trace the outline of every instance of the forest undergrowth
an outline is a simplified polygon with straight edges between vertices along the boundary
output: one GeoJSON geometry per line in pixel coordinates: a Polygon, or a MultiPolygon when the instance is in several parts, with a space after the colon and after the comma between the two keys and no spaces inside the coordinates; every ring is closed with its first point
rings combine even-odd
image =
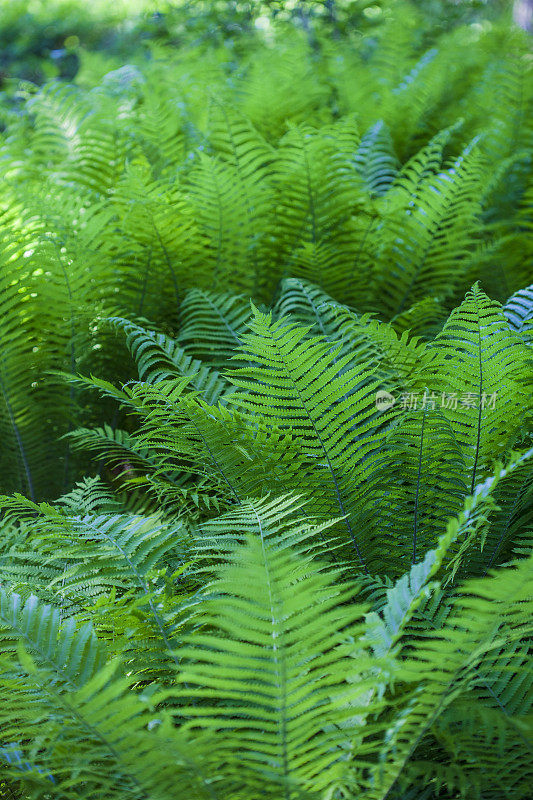
{"type": "Polygon", "coordinates": [[[0,800],[498,800],[527,800],[533,783],[531,646],[533,506],[533,269],[532,62],[530,37],[496,9],[445,10],[446,3],[377,2],[188,4],[102,32],[64,23],[65,45],[58,57],[34,52],[19,38],[0,97],[0,438],[0,800]]]}

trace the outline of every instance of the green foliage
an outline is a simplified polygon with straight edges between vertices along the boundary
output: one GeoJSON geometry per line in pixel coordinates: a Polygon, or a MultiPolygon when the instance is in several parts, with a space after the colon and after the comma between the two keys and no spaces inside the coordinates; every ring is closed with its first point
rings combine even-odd
{"type": "MultiPolygon", "coordinates": [[[[81,60],[75,83],[12,83],[2,95],[0,238],[0,485],[0,800],[173,800],[177,797],[212,800],[527,800],[531,784],[533,510],[531,212],[531,62],[525,37],[497,9],[468,3],[446,15],[449,3],[347,2],[179,3],[122,25],[125,9],[110,7],[90,34],[72,3],[60,29],[81,60]],[[111,29],[115,33],[108,55],[96,51],[111,29]]],[[[28,12],[28,44],[55,11],[37,3],[28,12]]],[[[15,12],[4,11],[4,31],[21,31],[15,12]]]]}

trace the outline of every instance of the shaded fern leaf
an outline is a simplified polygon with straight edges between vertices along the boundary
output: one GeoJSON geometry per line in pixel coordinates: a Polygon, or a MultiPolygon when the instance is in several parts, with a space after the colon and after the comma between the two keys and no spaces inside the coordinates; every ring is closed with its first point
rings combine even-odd
{"type": "Polygon", "coordinates": [[[251,315],[250,305],[242,296],[230,294],[221,294],[192,288],[185,296],[180,309],[181,323],[178,340],[186,352],[218,368],[226,365],[228,358],[232,356],[236,348],[240,346],[242,337],[247,329],[247,323],[251,315]]]}
{"type": "Polygon", "coordinates": [[[503,311],[512,329],[524,337],[527,341],[533,334],[533,284],[517,292],[510,297],[503,308],[503,311]]]}
{"type": "Polygon", "coordinates": [[[394,146],[390,131],[384,121],[380,120],[373,125],[362,137],[359,147],[354,158],[358,170],[370,193],[377,196],[385,194],[393,184],[396,178],[399,165],[398,159],[394,151],[394,146]]]}
{"type": "Polygon", "coordinates": [[[128,320],[115,317],[109,319],[109,323],[126,334],[126,344],[134,360],[141,381],[155,383],[177,377],[190,377],[190,386],[209,402],[214,403],[223,395],[229,391],[229,387],[216,371],[211,370],[199,361],[188,356],[178,344],[170,337],[147,330],[128,320]]]}
{"type": "Polygon", "coordinates": [[[429,550],[435,546],[446,525],[448,518],[459,512],[468,491],[463,479],[465,471],[464,459],[449,422],[437,407],[429,401],[421,410],[402,413],[389,432],[382,453],[382,464],[376,480],[383,488],[378,504],[369,508],[368,526],[376,538],[375,547],[379,558],[388,563],[387,574],[400,574],[408,568],[409,560],[413,565],[429,550]]]}

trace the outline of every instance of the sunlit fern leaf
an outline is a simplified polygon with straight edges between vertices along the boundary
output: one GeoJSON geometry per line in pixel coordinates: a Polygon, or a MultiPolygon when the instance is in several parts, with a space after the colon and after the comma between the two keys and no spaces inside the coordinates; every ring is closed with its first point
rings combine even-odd
{"type": "Polygon", "coordinates": [[[436,367],[429,368],[427,382],[430,390],[442,399],[441,406],[444,416],[449,420],[466,462],[465,480],[471,493],[485,472],[489,463],[513,446],[525,423],[529,402],[520,381],[520,368],[527,358],[528,348],[516,333],[511,332],[499,305],[491,301],[477,285],[468,292],[464,301],[452,314],[441,332],[430,346],[437,354],[436,367]]]}
{"type": "Polygon", "coordinates": [[[40,458],[39,438],[35,429],[35,423],[28,414],[31,393],[25,383],[20,366],[23,360],[27,363],[31,353],[31,342],[21,335],[13,337],[13,327],[17,326],[17,315],[9,315],[6,306],[12,305],[16,297],[16,290],[12,293],[15,297],[9,298],[2,279],[0,286],[2,297],[2,320],[0,332],[4,345],[0,367],[0,390],[1,394],[0,429],[4,444],[0,461],[2,478],[2,487],[3,491],[18,490],[27,491],[34,499],[40,487],[36,484],[39,478],[33,474],[35,469],[34,457],[40,458]]]}
{"type": "Polygon", "coordinates": [[[61,258],[57,253],[51,235],[45,247],[42,220],[15,204],[11,205],[8,195],[6,206],[2,208],[0,242],[0,335],[3,343],[0,364],[0,425],[5,444],[2,454],[0,468],[4,489],[23,490],[35,498],[63,491],[70,477],[69,466],[65,459],[65,445],[56,443],[59,436],[66,431],[75,413],[73,398],[51,378],[44,380],[44,374],[57,367],[71,368],[76,361],[76,352],[84,337],[81,329],[88,315],[82,304],[86,296],[87,282],[81,270],[75,270],[67,277],[61,258]],[[58,467],[51,476],[49,467],[52,458],[58,467]]]}
{"type": "Polygon", "coordinates": [[[247,798],[266,796],[314,797],[343,777],[339,758],[374,708],[367,694],[372,682],[366,672],[370,661],[364,643],[358,642],[355,658],[349,637],[358,637],[362,629],[360,622],[363,606],[345,600],[354,595],[350,585],[335,586],[319,567],[292,553],[290,549],[256,536],[234,550],[232,562],[217,568],[217,577],[202,605],[201,621],[209,627],[193,634],[181,652],[184,663],[179,677],[182,701],[181,716],[185,718],[185,730],[195,734],[215,728],[225,733],[218,737],[212,763],[218,763],[219,787],[233,786],[236,794],[246,791],[247,798]],[[250,703],[250,687],[254,685],[254,698],[250,703]]]}
{"type": "Polygon", "coordinates": [[[224,290],[229,282],[237,291],[250,295],[256,295],[261,269],[261,245],[266,233],[265,225],[271,213],[271,194],[264,182],[254,183],[250,177],[242,177],[237,167],[200,152],[197,157],[197,164],[188,177],[188,186],[191,205],[205,242],[201,258],[211,277],[209,288],[218,291],[224,290]]]}
{"type": "Polygon", "coordinates": [[[329,529],[334,525],[335,520],[318,523],[306,513],[305,498],[292,495],[286,496],[268,497],[258,500],[248,499],[238,506],[215,518],[202,523],[193,532],[193,546],[196,559],[203,570],[212,570],[213,566],[228,559],[236,548],[244,543],[247,537],[257,538],[273,545],[291,547],[294,552],[309,558],[318,557],[325,561],[334,558],[335,549],[339,547],[339,543],[329,529]]]}
{"type": "Polygon", "coordinates": [[[251,310],[248,300],[239,295],[216,293],[192,288],[184,297],[180,310],[181,325],[177,339],[186,352],[218,368],[227,364],[227,359],[233,355],[236,348],[240,346],[243,333],[247,330],[247,323],[251,315],[251,310]]]}
{"type": "Polygon", "coordinates": [[[53,538],[62,539],[72,564],[61,583],[61,592],[80,592],[83,586],[129,586],[131,582],[142,594],[150,595],[148,580],[150,571],[159,563],[169,551],[178,547],[183,538],[183,530],[179,524],[172,527],[156,518],[121,515],[100,514],[66,518],[63,529],[49,535],[47,544],[51,547],[53,538]]]}
{"type": "MultiPolygon", "coordinates": [[[[58,573],[47,588],[56,592],[59,597],[71,598],[76,602],[102,593],[109,587],[133,588],[145,600],[149,615],[162,638],[167,642],[166,627],[160,619],[149,582],[151,571],[162,563],[171,551],[178,553],[186,538],[186,533],[179,522],[172,525],[156,516],[142,517],[129,514],[102,514],[68,515],[44,504],[36,505],[16,498],[3,504],[12,515],[17,508],[34,514],[25,525],[36,554],[46,564],[58,567],[58,573]]],[[[25,554],[12,553],[15,568],[18,557],[24,559],[25,554]]]]}
{"type": "Polygon", "coordinates": [[[232,389],[217,372],[208,368],[199,361],[188,356],[175,340],[163,334],[155,333],[123,318],[113,317],[108,320],[111,325],[126,336],[126,344],[136,365],[140,380],[149,383],[155,383],[177,377],[190,377],[189,386],[209,403],[215,403],[232,389]]]}
{"type": "MultiPolygon", "coordinates": [[[[57,373],[62,380],[79,388],[97,392],[100,396],[111,399],[121,406],[127,409],[138,409],[139,405],[136,401],[135,396],[130,387],[126,385],[121,389],[117,387],[109,381],[92,376],[77,375],[70,373],[57,373]]],[[[190,381],[187,377],[183,382],[184,386],[190,381]]]]}
{"type": "MultiPolygon", "coordinates": [[[[508,57],[489,64],[483,77],[484,89],[489,90],[489,84],[493,85],[493,102],[509,109],[509,113],[504,115],[497,114],[488,128],[483,145],[492,160],[501,160],[518,152],[527,151],[531,146],[533,131],[530,111],[533,98],[533,92],[531,88],[531,64],[525,64],[519,53],[523,32],[513,28],[509,42],[510,48],[508,57]]],[[[524,162],[523,169],[528,170],[527,166],[524,162]]]]}

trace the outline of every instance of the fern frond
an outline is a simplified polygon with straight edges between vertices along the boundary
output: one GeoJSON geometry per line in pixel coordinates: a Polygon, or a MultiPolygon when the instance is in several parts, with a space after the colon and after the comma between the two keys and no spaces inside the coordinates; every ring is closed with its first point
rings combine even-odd
{"type": "Polygon", "coordinates": [[[375,537],[375,550],[387,565],[387,575],[402,574],[408,567],[409,560],[414,565],[423,554],[435,546],[449,518],[459,512],[467,491],[463,478],[465,471],[464,459],[449,422],[439,409],[427,403],[422,409],[400,415],[387,435],[382,454],[382,461],[376,481],[382,488],[378,501],[368,509],[368,535],[375,537]]]}
{"type": "Polygon", "coordinates": [[[450,519],[444,532],[440,538],[438,547],[446,572],[445,582],[452,581],[460,568],[464,574],[480,573],[483,569],[488,570],[486,559],[491,560],[493,567],[499,550],[507,536],[512,539],[515,515],[520,519],[520,513],[528,514],[527,499],[530,487],[531,463],[533,449],[523,453],[515,453],[505,467],[498,463],[490,476],[476,486],[474,493],[465,499],[464,508],[457,517],[450,519]],[[485,556],[482,555],[487,539],[491,542],[485,556]]]}
{"type": "Polygon", "coordinates": [[[353,736],[375,706],[367,697],[371,682],[365,673],[370,661],[363,645],[358,645],[356,656],[349,636],[359,636],[362,606],[344,602],[350,595],[350,588],[334,586],[319,568],[266,541],[251,537],[234,551],[232,563],[218,568],[212,596],[202,602],[202,619],[210,628],[193,634],[181,654],[186,660],[179,681],[190,685],[179,692],[186,731],[201,733],[215,727],[225,733],[217,739],[216,762],[222,767],[219,776],[222,792],[227,786],[237,795],[244,791],[251,798],[267,795],[312,796],[342,778],[343,764],[339,759],[353,741],[353,736]],[[250,688],[255,687],[255,701],[250,705],[250,688]],[[193,698],[197,705],[185,704],[193,698]]]}
{"type": "Polygon", "coordinates": [[[370,380],[358,391],[350,394],[353,383],[361,383],[362,372],[353,368],[343,373],[350,356],[337,359],[339,349],[331,351],[331,345],[318,338],[304,340],[307,330],[282,321],[272,322],[271,317],[256,311],[251,333],[246,336],[241,357],[255,365],[235,371],[229,378],[241,390],[231,395],[231,403],[253,418],[261,417],[269,424],[292,433],[296,436],[306,460],[305,471],[313,483],[313,503],[322,502],[331,515],[343,517],[345,527],[358,561],[364,566],[364,546],[356,534],[353,500],[350,484],[350,476],[356,465],[376,447],[380,437],[376,430],[384,423],[386,416],[376,419],[375,393],[378,385],[370,380]]]}
{"type": "Polygon", "coordinates": [[[193,546],[197,561],[206,562],[205,569],[211,569],[210,565],[229,558],[237,546],[244,544],[246,538],[258,539],[278,548],[290,547],[297,555],[331,560],[335,550],[340,544],[330,529],[336,521],[318,522],[306,515],[305,498],[289,495],[272,498],[268,497],[256,501],[249,499],[238,506],[215,518],[202,523],[193,532],[193,546]]]}
{"type": "Polygon", "coordinates": [[[117,662],[110,662],[84,685],[71,691],[65,691],[50,672],[35,664],[28,654],[21,652],[19,657],[28,682],[22,685],[9,675],[3,678],[1,685],[3,700],[0,712],[0,723],[10,741],[24,741],[23,757],[26,762],[39,764],[33,775],[26,775],[23,766],[10,765],[9,775],[23,780],[31,778],[38,797],[46,797],[51,790],[45,775],[53,776],[54,793],[69,799],[80,793],[92,800],[104,796],[118,799],[128,796],[143,800],[156,796],[167,799],[179,784],[193,796],[205,798],[210,796],[208,787],[200,776],[201,768],[196,762],[193,743],[185,753],[183,740],[172,729],[164,712],[149,712],[147,705],[131,688],[132,680],[119,676],[117,662]],[[47,720],[46,728],[41,731],[40,720],[47,720]],[[168,754],[163,763],[159,761],[163,753],[168,754]],[[36,742],[35,735],[38,730],[40,734],[36,742]]]}
{"type": "Polygon", "coordinates": [[[381,196],[387,192],[394,182],[399,166],[391,135],[387,125],[381,119],[364,134],[354,159],[363,181],[371,195],[381,196]]]}
{"type": "Polygon", "coordinates": [[[532,335],[533,327],[533,284],[517,292],[509,298],[503,309],[503,311],[512,329],[521,335],[527,340],[532,335]]]}
{"type": "Polygon", "coordinates": [[[510,331],[507,321],[497,304],[490,301],[476,284],[468,294],[460,307],[453,312],[442,331],[431,346],[437,352],[438,366],[429,370],[428,383],[433,391],[442,392],[444,416],[449,420],[466,462],[467,471],[465,479],[472,493],[479,478],[492,460],[514,445],[526,422],[529,403],[517,376],[528,355],[528,349],[518,335],[510,331]]]}
{"type": "Polygon", "coordinates": [[[445,299],[449,297],[466,277],[466,265],[480,226],[479,193],[484,174],[482,159],[474,142],[445,170],[427,179],[412,198],[408,187],[405,201],[399,206],[392,196],[390,213],[384,229],[377,284],[376,295],[385,313],[395,316],[429,294],[445,299]]]}
{"type": "Polygon", "coordinates": [[[79,688],[91,679],[107,660],[104,644],[97,639],[90,622],[78,628],[73,617],[62,623],[60,611],[49,605],[43,605],[35,595],[30,595],[24,603],[21,596],[0,588],[0,636],[3,656],[16,656],[18,645],[21,641],[25,648],[30,651],[43,669],[54,672],[56,681],[71,689],[79,688]]]}
{"type": "Polygon", "coordinates": [[[225,394],[229,392],[230,388],[219,374],[184,353],[183,349],[170,337],[147,330],[128,320],[115,317],[107,320],[113,327],[126,335],[126,344],[132,356],[139,374],[139,379],[148,383],[155,383],[178,377],[188,377],[191,388],[210,403],[215,403],[225,394]]]}
{"type": "Polygon", "coordinates": [[[419,690],[393,724],[387,737],[387,755],[385,759],[380,797],[384,796],[424,736],[453,702],[485,679],[478,669],[484,658],[507,645],[512,647],[516,641],[526,643],[532,632],[529,616],[530,592],[528,586],[532,576],[533,562],[529,559],[520,563],[514,568],[504,569],[491,578],[468,582],[462,586],[460,595],[455,599],[452,612],[442,629],[416,643],[405,666],[405,676],[418,684],[419,690]]]}
{"type": "Polygon", "coordinates": [[[191,289],[184,298],[180,310],[181,324],[178,340],[186,352],[218,368],[227,362],[241,342],[242,336],[247,331],[247,323],[251,315],[249,303],[242,296],[226,294],[218,294],[198,289],[191,289]]]}

